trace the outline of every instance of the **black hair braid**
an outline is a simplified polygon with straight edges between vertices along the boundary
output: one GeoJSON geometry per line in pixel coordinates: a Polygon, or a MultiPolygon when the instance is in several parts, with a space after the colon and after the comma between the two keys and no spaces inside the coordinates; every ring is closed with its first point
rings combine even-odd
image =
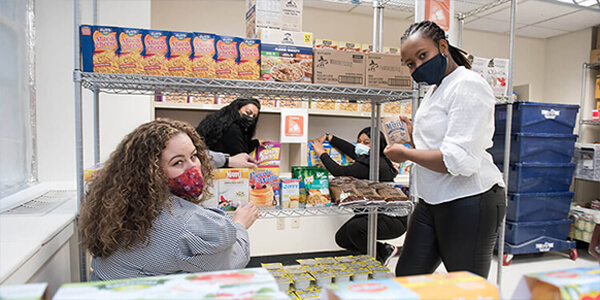
{"type": "Polygon", "coordinates": [[[442,29],[435,23],[431,21],[421,21],[423,22],[414,23],[410,25],[401,38],[401,43],[405,41],[408,37],[416,33],[420,33],[424,37],[433,40],[439,47],[439,43],[441,40],[445,40],[448,42],[449,50],[450,54],[455,62],[459,65],[469,69],[471,68],[471,64],[468,60],[466,56],[466,52],[463,50],[451,45],[450,44],[447,39],[445,31],[442,29]]]}

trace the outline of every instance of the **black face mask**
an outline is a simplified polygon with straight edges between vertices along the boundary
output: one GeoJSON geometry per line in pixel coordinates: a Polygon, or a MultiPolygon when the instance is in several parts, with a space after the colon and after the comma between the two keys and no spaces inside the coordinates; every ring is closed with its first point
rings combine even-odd
{"type": "Polygon", "coordinates": [[[247,129],[251,127],[255,124],[255,118],[252,117],[244,114],[244,115],[241,116],[240,123],[244,129],[247,129]]]}

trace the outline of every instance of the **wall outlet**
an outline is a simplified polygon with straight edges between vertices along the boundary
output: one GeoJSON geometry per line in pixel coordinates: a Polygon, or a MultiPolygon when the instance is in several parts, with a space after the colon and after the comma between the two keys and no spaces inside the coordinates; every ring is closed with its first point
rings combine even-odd
{"type": "Polygon", "coordinates": [[[277,218],[277,230],[284,230],[285,228],[285,218],[277,218]]]}
{"type": "Polygon", "coordinates": [[[300,217],[293,217],[291,221],[292,225],[290,226],[294,229],[298,229],[300,227],[299,218],[300,217]]]}

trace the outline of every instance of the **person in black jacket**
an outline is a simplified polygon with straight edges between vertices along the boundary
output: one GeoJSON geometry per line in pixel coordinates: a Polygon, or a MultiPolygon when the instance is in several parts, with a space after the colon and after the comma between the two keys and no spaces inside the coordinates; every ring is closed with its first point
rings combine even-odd
{"type": "MultiPolygon", "coordinates": [[[[371,127],[366,127],[358,133],[356,146],[345,140],[332,135],[328,133],[311,142],[316,153],[324,165],[333,176],[350,176],[360,179],[369,179],[370,157],[371,127]],[[346,166],[342,166],[337,163],[326,153],[322,143],[327,140],[331,145],[355,160],[353,164],[346,166]]],[[[367,237],[368,215],[355,215],[337,230],[335,239],[338,246],[360,254],[367,254],[367,237]]],[[[393,239],[399,237],[406,232],[407,217],[393,211],[377,215],[377,239],[393,239]]],[[[380,153],[379,176],[380,181],[393,181],[398,172],[390,160],[382,153],[387,144],[383,135],[380,131],[380,153]]],[[[377,252],[376,257],[385,267],[398,252],[398,248],[392,244],[377,242],[377,252]]]]}
{"type": "Polygon", "coordinates": [[[211,151],[226,153],[231,156],[241,153],[249,153],[264,142],[257,139],[253,139],[258,121],[260,108],[260,103],[257,99],[238,98],[228,105],[209,115],[205,119],[201,121],[196,130],[211,151]]]}

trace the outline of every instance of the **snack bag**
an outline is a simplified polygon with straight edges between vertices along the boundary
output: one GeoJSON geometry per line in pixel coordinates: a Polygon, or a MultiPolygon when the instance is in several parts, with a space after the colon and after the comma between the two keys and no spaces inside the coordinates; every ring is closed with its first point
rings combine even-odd
{"type": "Polygon", "coordinates": [[[331,202],[329,192],[329,178],[328,180],[329,173],[328,171],[320,168],[315,169],[311,169],[307,170],[304,179],[305,184],[305,188],[307,192],[306,207],[325,206],[331,206],[331,202]]]}
{"type": "Polygon", "coordinates": [[[299,207],[301,208],[305,208],[306,206],[307,193],[305,184],[304,179],[306,177],[306,173],[308,170],[315,169],[321,169],[321,168],[314,166],[292,166],[291,169],[292,174],[292,178],[297,179],[299,179],[299,207]]]}
{"type": "Polygon", "coordinates": [[[250,187],[249,200],[251,202],[258,206],[269,206],[280,207],[279,172],[279,167],[260,167],[250,172],[249,187],[250,187]]]}
{"type": "Polygon", "coordinates": [[[387,143],[390,145],[395,143],[400,144],[406,144],[410,142],[410,139],[406,124],[396,116],[392,117],[386,118],[382,120],[382,129],[387,143]]]}
{"type": "Polygon", "coordinates": [[[279,166],[280,164],[281,147],[281,143],[275,142],[268,142],[261,146],[258,147],[250,153],[250,156],[254,158],[258,166],[279,166]]]}

